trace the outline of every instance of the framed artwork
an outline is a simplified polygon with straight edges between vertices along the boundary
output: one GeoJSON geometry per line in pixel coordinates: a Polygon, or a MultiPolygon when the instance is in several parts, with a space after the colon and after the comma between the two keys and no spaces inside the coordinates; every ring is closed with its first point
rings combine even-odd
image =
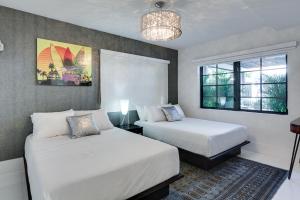
{"type": "Polygon", "coordinates": [[[71,44],[55,41],[37,38],[37,83],[40,85],[72,86],[92,86],[92,49],[89,47],[71,44]]]}

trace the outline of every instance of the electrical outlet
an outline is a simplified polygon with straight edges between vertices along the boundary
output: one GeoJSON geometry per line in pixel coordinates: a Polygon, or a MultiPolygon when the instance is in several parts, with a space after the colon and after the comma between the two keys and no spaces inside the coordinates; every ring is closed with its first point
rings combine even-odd
{"type": "Polygon", "coordinates": [[[0,52],[3,51],[4,51],[4,45],[0,39],[0,52]]]}

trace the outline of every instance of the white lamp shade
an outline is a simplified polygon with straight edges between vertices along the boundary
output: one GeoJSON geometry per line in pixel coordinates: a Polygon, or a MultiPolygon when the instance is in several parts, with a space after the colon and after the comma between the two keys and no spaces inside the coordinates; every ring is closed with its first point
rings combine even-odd
{"type": "Polygon", "coordinates": [[[124,100],[120,100],[121,111],[123,115],[126,115],[128,113],[129,105],[129,100],[127,99],[122,99],[124,100]]]}

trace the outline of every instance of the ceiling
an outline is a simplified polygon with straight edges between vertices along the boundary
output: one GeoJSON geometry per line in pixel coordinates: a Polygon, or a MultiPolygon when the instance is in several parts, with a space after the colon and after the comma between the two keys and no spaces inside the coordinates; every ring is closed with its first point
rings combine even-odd
{"type": "Polygon", "coordinates": [[[151,8],[150,3],[154,0],[0,0],[1,5],[36,14],[90,28],[138,40],[144,41],[166,47],[178,49],[222,38],[233,34],[237,34],[264,27],[270,27],[276,30],[284,29],[293,26],[300,25],[300,0],[169,0],[168,7],[177,11],[182,17],[182,29],[183,33],[181,37],[173,41],[161,42],[150,42],[143,39],[139,31],[140,27],[140,17],[151,8]]]}

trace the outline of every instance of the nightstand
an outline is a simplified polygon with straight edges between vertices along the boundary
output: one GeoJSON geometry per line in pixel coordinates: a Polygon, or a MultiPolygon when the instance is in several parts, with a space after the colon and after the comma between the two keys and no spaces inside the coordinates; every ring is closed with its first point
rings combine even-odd
{"type": "Polygon", "coordinates": [[[120,128],[137,134],[143,135],[143,127],[137,126],[138,125],[134,125],[128,124],[130,125],[123,125],[121,126],[119,125],[115,127],[120,128]]]}

